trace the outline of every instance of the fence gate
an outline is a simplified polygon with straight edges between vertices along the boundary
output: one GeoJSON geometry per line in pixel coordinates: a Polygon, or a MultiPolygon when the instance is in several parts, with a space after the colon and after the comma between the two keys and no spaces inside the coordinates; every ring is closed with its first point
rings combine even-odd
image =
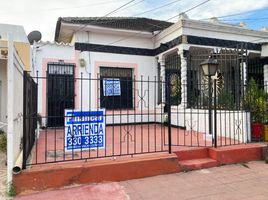
{"type": "Polygon", "coordinates": [[[27,158],[28,158],[35,143],[36,138],[37,118],[38,120],[37,113],[37,85],[31,77],[27,72],[24,72],[23,91],[23,166],[24,170],[26,167],[27,158]]]}

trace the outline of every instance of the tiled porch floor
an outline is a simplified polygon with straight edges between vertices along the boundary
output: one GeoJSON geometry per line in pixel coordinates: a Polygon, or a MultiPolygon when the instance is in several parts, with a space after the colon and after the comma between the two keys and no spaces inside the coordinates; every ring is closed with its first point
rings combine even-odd
{"type": "MultiPolygon", "coordinates": [[[[71,160],[92,159],[102,157],[115,157],[121,155],[129,155],[149,153],[157,152],[168,151],[168,127],[158,124],[146,124],[142,125],[128,125],[106,126],[106,148],[102,149],[81,150],[69,151],[65,151],[64,137],[65,137],[63,129],[46,129],[40,130],[39,138],[38,139],[32,150],[32,154],[28,160],[28,164],[38,164],[54,162],[62,162],[71,160]]],[[[212,145],[211,139],[204,140],[204,133],[200,133],[193,131],[187,131],[183,129],[171,127],[172,143],[172,150],[175,151],[184,147],[211,147],[212,145]]],[[[225,145],[238,143],[237,141],[228,139],[229,138],[218,137],[218,144],[225,145]]]]}

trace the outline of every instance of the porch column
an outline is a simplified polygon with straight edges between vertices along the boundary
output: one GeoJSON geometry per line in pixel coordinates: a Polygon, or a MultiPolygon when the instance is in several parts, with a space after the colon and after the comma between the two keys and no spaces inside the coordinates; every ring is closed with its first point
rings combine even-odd
{"type": "Polygon", "coordinates": [[[180,54],[181,64],[181,102],[180,106],[184,108],[188,107],[187,106],[187,56],[185,55],[185,51],[178,51],[179,56],[180,54]]]}
{"type": "Polygon", "coordinates": [[[267,93],[268,91],[268,42],[267,40],[263,42],[262,45],[261,53],[261,57],[263,61],[264,67],[263,65],[264,79],[264,88],[267,93]]]}
{"type": "Polygon", "coordinates": [[[158,59],[158,61],[160,65],[160,75],[161,79],[159,80],[162,80],[162,93],[161,98],[162,96],[162,102],[160,103],[165,103],[166,100],[165,95],[165,88],[166,90],[165,85],[165,60],[164,56],[160,56],[158,59]]]}
{"type": "Polygon", "coordinates": [[[264,87],[266,92],[268,92],[268,64],[265,64],[264,67],[264,87]]]}

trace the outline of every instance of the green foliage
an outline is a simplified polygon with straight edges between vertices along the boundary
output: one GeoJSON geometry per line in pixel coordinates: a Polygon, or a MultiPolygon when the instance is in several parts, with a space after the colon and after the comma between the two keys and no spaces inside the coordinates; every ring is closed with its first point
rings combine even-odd
{"type": "Polygon", "coordinates": [[[217,105],[218,109],[233,110],[235,107],[234,101],[234,97],[232,93],[230,91],[226,90],[222,90],[219,95],[217,101],[217,105]]]}
{"type": "Polygon", "coordinates": [[[5,133],[3,132],[5,131],[0,130],[0,151],[2,152],[6,152],[7,148],[7,137],[5,133]]]}
{"type": "Polygon", "coordinates": [[[14,185],[11,183],[8,184],[7,194],[9,197],[13,197],[16,196],[16,193],[14,185]]]}
{"type": "Polygon", "coordinates": [[[267,119],[267,105],[266,100],[267,102],[268,95],[263,89],[259,88],[254,79],[251,79],[246,90],[246,92],[243,104],[245,110],[247,110],[251,112],[253,121],[256,122],[260,122],[264,123],[267,119]]]}

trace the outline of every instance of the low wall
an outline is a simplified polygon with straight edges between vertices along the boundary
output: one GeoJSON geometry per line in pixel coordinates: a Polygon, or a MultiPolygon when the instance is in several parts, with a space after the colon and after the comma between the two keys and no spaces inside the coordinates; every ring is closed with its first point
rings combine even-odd
{"type": "MultiPolygon", "coordinates": [[[[217,110],[217,124],[216,122],[217,134],[218,136],[233,139],[242,142],[246,142],[250,141],[251,136],[250,119],[250,113],[243,111],[237,111],[217,110]]],[[[211,136],[209,134],[209,114],[208,110],[198,109],[186,109],[172,108],[171,120],[171,124],[177,126],[184,127],[188,130],[196,131],[204,134],[207,139],[211,139],[211,136]]],[[[214,120],[214,112],[212,112],[212,128],[213,134],[215,129],[214,120]]]]}

